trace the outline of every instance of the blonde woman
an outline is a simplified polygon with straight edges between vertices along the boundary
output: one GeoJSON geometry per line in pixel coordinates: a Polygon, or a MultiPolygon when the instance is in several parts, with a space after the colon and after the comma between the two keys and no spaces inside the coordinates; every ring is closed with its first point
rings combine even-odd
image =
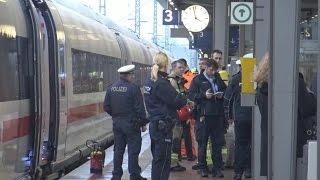
{"type": "Polygon", "coordinates": [[[177,110],[187,104],[187,99],[183,97],[172,87],[170,83],[167,79],[168,75],[167,73],[169,62],[168,56],[162,52],[158,52],[155,56],[153,60],[154,64],[151,71],[151,77],[146,83],[144,90],[145,101],[148,113],[149,113],[150,125],[151,149],[153,157],[152,164],[152,180],[165,180],[169,179],[171,158],[172,136],[172,129],[174,125],[174,122],[177,117],[177,110]]]}
{"type": "MultiPolygon", "coordinates": [[[[316,134],[314,127],[309,127],[310,124],[316,124],[316,97],[310,92],[308,90],[302,73],[299,73],[297,79],[298,77],[298,96],[297,129],[297,143],[296,154],[297,158],[302,158],[303,154],[303,145],[307,143],[307,141],[313,138],[312,134],[316,134]],[[311,131],[311,136],[306,132],[311,131]]],[[[256,81],[258,85],[257,90],[257,100],[259,108],[261,115],[261,173],[260,171],[261,176],[267,176],[267,162],[268,158],[267,154],[268,146],[268,100],[268,92],[269,68],[269,56],[270,55],[266,54],[262,61],[260,66],[259,71],[256,77],[256,81]]]]}
{"type": "Polygon", "coordinates": [[[267,158],[268,151],[268,147],[267,145],[268,141],[268,137],[267,133],[268,129],[268,90],[269,68],[269,56],[267,53],[262,60],[256,77],[257,86],[256,95],[259,108],[261,115],[261,151],[260,155],[261,159],[260,166],[260,175],[263,176],[267,176],[267,166],[268,156],[267,158]]]}

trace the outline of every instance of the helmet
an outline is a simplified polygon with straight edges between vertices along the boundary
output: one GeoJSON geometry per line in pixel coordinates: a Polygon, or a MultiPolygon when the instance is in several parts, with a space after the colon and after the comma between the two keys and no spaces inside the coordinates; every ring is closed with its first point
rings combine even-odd
{"type": "MultiPolygon", "coordinates": [[[[246,54],[242,57],[245,58],[253,58],[253,53],[249,53],[247,54],[246,54]]],[[[241,65],[241,63],[240,59],[236,61],[237,66],[238,65],[241,65]]]]}
{"type": "Polygon", "coordinates": [[[178,112],[179,120],[182,121],[186,121],[192,118],[192,115],[191,110],[187,105],[181,108],[181,109],[176,112],[178,112]]]}

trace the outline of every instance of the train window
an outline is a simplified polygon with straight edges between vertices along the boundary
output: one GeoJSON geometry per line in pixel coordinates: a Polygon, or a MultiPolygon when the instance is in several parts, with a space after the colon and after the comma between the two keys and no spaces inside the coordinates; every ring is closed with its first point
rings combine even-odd
{"type": "Polygon", "coordinates": [[[146,79],[150,77],[150,70],[148,65],[146,65],[139,63],[134,62],[132,63],[136,66],[135,69],[135,83],[139,86],[141,87],[142,86],[145,84],[146,79]]]}
{"type": "Polygon", "coordinates": [[[28,49],[28,39],[24,37],[20,37],[18,36],[14,37],[4,34],[0,32],[0,59],[1,63],[0,70],[0,102],[17,100],[26,99],[30,97],[29,90],[29,82],[28,78],[29,74],[28,65],[28,57],[27,53],[28,49]]]}
{"type": "Polygon", "coordinates": [[[102,92],[118,78],[118,74],[116,71],[120,66],[120,59],[108,56],[101,55],[93,53],[72,49],[73,83],[73,90],[74,94],[78,94],[98,92],[102,92]]]}

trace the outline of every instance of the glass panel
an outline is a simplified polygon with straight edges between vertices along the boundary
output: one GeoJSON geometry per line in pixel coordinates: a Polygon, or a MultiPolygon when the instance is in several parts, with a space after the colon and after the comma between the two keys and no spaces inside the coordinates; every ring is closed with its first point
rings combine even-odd
{"type": "Polygon", "coordinates": [[[28,77],[29,73],[28,68],[27,51],[27,47],[28,43],[27,38],[17,36],[16,38],[6,36],[6,34],[0,34],[0,58],[1,62],[0,71],[0,102],[18,100],[25,99],[29,98],[29,84],[28,77]]]}
{"type": "Polygon", "coordinates": [[[116,80],[117,80],[119,76],[117,70],[120,66],[120,59],[115,58],[78,50],[72,49],[72,53],[73,77],[73,88],[74,94],[78,94],[98,92],[102,92],[110,85],[116,80]]]}
{"type": "Polygon", "coordinates": [[[316,139],[316,131],[317,111],[316,107],[317,103],[317,75],[318,71],[317,66],[319,59],[319,52],[320,52],[318,44],[319,39],[318,34],[319,17],[317,13],[318,9],[318,5],[317,0],[302,0],[301,6],[300,19],[300,26],[299,30],[300,36],[300,44],[298,66],[299,73],[298,86],[298,101],[297,124],[297,172],[298,178],[307,179],[304,174],[306,174],[303,170],[303,163],[302,158],[307,157],[307,150],[312,149],[308,141],[312,141],[316,139]]]}

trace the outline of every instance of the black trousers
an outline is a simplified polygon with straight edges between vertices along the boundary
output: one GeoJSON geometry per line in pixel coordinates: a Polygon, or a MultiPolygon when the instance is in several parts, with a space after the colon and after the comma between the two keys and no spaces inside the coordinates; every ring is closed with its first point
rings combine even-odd
{"type": "Polygon", "coordinates": [[[235,120],[235,163],[234,161],[235,168],[234,170],[236,174],[241,174],[247,169],[251,169],[251,130],[252,124],[250,120],[246,120],[240,119],[242,120],[235,120]]]}
{"type": "Polygon", "coordinates": [[[211,143],[212,141],[211,151],[211,155],[213,163],[213,172],[216,172],[217,170],[221,170],[223,165],[222,158],[222,147],[224,142],[223,117],[217,116],[207,116],[204,121],[200,122],[199,120],[196,125],[196,130],[198,145],[198,159],[199,169],[207,169],[206,154],[208,140],[210,137],[211,143]]]}
{"type": "Polygon", "coordinates": [[[171,142],[167,142],[163,140],[155,140],[151,138],[151,150],[153,158],[152,162],[152,166],[151,179],[154,180],[168,180],[170,175],[171,157],[171,150],[172,144],[171,142]]]}
{"type": "Polygon", "coordinates": [[[123,174],[122,164],[123,162],[123,155],[125,151],[126,145],[128,145],[128,168],[130,175],[130,179],[135,179],[135,178],[140,176],[141,170],[140,165],[139,167],[138,160],[139,154],[141,150],[141,145],[142,141],[141,134],[140,130],[136,129],[133,128],[131,123],[127,122],[130,120],[122,119],[116,119],[118,120],[114,120],[113,126],[114,140],[114,159],[113,161],[114,165],[114,169],[112,173],[114,179],[120,179],[123,174]]]}
{"type": "Polygon", "coordinates": [[[183,138],[185,142],[185,146],[187,155],[188,158],[192,158],[193,157],[192,146],[192,140],[190,130],[190,122],[188,125],[186,122],[182,122],[183,130],[183,138]]]}

